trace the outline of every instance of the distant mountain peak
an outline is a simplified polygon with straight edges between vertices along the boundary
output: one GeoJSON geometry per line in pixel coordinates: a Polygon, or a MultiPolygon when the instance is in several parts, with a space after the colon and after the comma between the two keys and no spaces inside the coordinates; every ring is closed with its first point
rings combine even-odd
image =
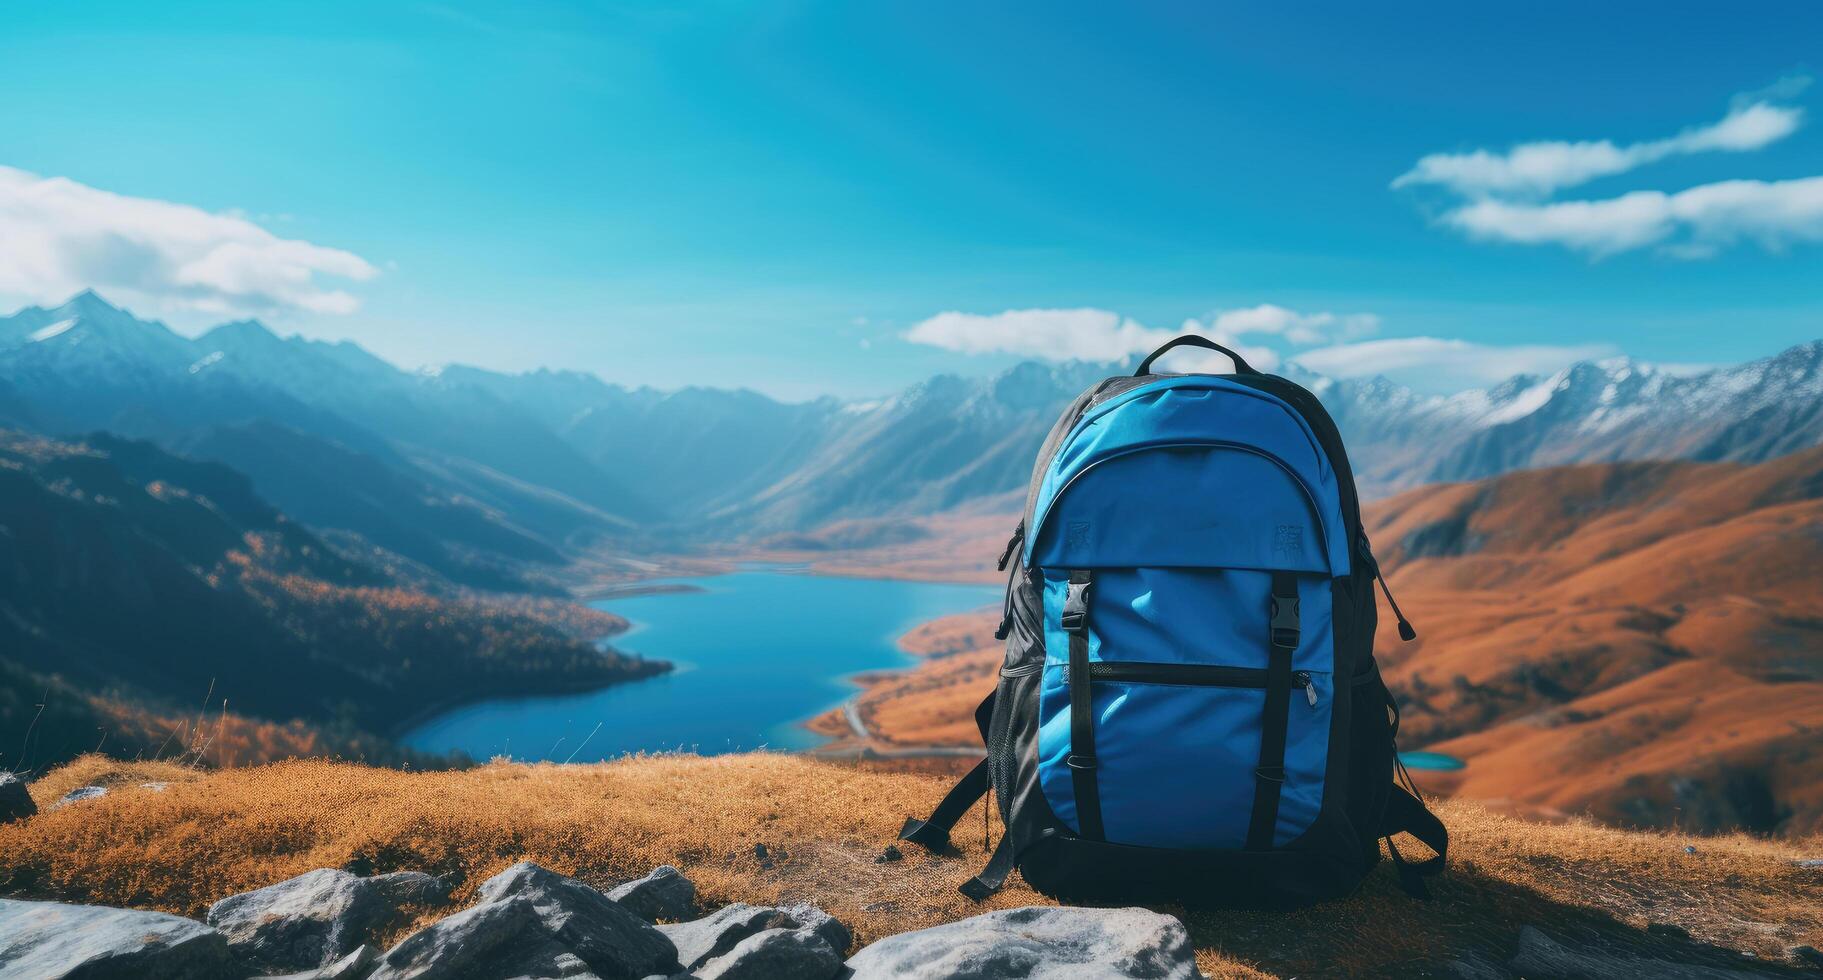
{"type": "Polygon", "coordinates": [[[281,343],[281,338],[259,321],[250,319],[223,323],[208,330],[197,340],[206,346],[212,343],[281,343]]]}
{"type": "Polygon", "coordinates": [[[125,311],[111,304],[92,288],[82,290],[64,303],[59,309],[78,314],[119,314],[125,311]]]}

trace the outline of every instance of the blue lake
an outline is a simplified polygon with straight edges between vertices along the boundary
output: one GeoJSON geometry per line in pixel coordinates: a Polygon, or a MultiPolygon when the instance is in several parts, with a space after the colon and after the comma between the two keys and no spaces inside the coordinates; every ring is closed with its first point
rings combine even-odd
{"type": "Polygon", "coordinates": [[[945,584],[805,575],[773,570],[750,570],[719,576],[671,581],[703,590],[608,599],[593,604],[631,620],[634,628],[610,641],[619,649],[677,664],[674,673],[583,694],[505,699],[458,707],[409,731],[401,741],[414,748],[436,752],[460,749],[479,761],[502,754],[525,760],[596,761],[639,751],[687,750],[711,755],[760,748],[801,749],[822,741],[800,723],[847,698],[855,688],[846,678],[858,672],[907,666],[914,661],[895,645],[906,630],[936,617],[999,603],[997,586],[945,584]]]}
{"type": "Polygon", "coordinates": [[[1408,769],[1431,771],[1454,771],[1464,769],[1467,764],[1462,760],[1446,754],[1426,751],[1399,752],[1399,757],[1408,769]]]}

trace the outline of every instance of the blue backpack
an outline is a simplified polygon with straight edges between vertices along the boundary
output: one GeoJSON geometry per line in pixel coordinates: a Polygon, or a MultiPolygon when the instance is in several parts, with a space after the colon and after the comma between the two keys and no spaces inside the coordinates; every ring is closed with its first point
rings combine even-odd
{"type": "Polygon", "coordinates": [[[1424,894],[1422,877],[1442,870],[1448,832],[1413,793],[1395,783],[1397,710],[1372,657],[1377,615],[1373,584],[1377,578],[1407,641],[1416,635],[1386,590],[1362,527],[1351,469],[1335,425],[1313,394],[1287,379],[1258,372],[1230,350],[1200,337],[1186,335],[1147,356],[1135,376],[1111,378],[1081,394],[1053,428],[1037,458],[1024,517],[1000,562],[1011,567],[1001,632],[1007,648],[996,688],[975,713],[988,753],[926,820],[908,819],[900,838],[945,853],[954,823],[991,789],[1006,829],[987,867],[960,890],[977,901],[995,892],[1015,866],[1034,889],[1063,898],[1107,901],[1172,899],[1206,904],[1292,906],[1348,895],[1379,860],[1384,837],[1408,892],[1424,894]],[[1234,360],[1234,375],[1153,375],[1148,370],[1161,354],[1182,344],[1214,349],[1234,360]],[[1437,854],[1423,863],[1402,861],[1390,838],[1409,831],[1437,854]]]}

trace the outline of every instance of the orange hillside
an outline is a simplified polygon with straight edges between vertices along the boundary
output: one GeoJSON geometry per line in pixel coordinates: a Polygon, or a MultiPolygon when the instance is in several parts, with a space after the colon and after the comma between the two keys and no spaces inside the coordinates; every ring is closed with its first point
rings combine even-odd
{"type": "MultiPolygon", "coordinates": [[[[1467,761],[1459,773],[1417,773],[1424,786],[1546,815],[1584,811],[1621,824],[1804,834],[1823,823],[1823,498],[1823,448],[1755,465],[1678,462],[1585,465],[1521,472],[1485,481],[1424,487],[1368,507],[1365,522],[1400,602],[1420,630],[1416,642],[1402,644],[1384,615],[1378,655],[1404,710],[1401,747],[1433,749],[1467,761]]],[[[912,673],[876,679],[855,706],[876,748],[978,744],[971,716],[1000,659],[991,612],[951,619],[907,638],[907,646],[930,657],[912,673]]],[[[832,718],[819,727],[831,732],[849,729],[832,718]]]]}

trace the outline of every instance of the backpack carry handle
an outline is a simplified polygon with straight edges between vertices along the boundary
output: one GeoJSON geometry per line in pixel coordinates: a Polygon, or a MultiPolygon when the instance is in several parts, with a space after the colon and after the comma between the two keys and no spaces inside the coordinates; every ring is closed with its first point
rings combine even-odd
{"type": "Polygon", "coordinates": [[[1180,336],[1166,343],[1154,351],[1142,361],[1135,373],[1135,377],[1147,375],[1151,366],[1158,358],[1174,348],[1182,346],[1195,346],[1216,351],[1230,358],[1237,374],[1259,374],[1237,352],[1223,345],[1199,335],[1192,334],[1180,336]]]}

